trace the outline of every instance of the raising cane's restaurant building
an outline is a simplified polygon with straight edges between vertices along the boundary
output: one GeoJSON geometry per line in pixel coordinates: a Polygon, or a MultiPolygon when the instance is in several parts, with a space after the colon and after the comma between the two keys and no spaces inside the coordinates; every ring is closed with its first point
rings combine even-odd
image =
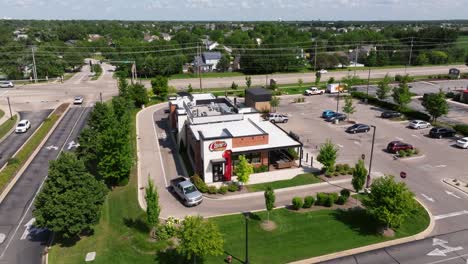
{"type": "Polygon", "coordinates": [[[181,151],[185,151],[195,172],[203,178],[206,183],[229,181],[232,179],[239,155],[244,155],[253,166],[266,171],[291,168],[301,166],[300,159],[297,154],[302,152],[302,143],[276,125],[268,121],[264,121],[259,112],[255,109],[241,104],[237,104],[225,97],[217,97],[211,94],[187,94],[169,99],[169,122],[181,151]]]}

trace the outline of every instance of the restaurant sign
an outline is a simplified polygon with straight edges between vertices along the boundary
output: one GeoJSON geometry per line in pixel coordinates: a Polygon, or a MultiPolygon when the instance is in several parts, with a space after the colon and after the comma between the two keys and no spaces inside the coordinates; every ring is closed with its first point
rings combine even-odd
{"type": "Polygon", "coordinates": [[[209,146],[209,150],[213,152],[214,151],[224,151],[227,147],[227,143],[224,141],[213,141],[209,146]]]}

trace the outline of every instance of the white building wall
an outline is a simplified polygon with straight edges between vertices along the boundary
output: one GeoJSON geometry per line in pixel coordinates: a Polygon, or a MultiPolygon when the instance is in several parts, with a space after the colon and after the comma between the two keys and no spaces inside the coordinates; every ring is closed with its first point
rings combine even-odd
{"type": "Polygon", "coordinates": [[[212,183],[213,181],[213,177],[211,160],[219,159],[223,159],[223,154],[225,150],[219,151],[211,151],[209,150],[209,146],[212,142],[219,141],[223,141],[227,143],[226,151],[227,150],[232,149],[232,140],[233,139],[229,138],[228,139],[224,139],[212,140],[202,141],[201,148],[201,156],[203,160],[203,162],[204,178],[206,183],[212,183]]]}
{"type": "Polygon", "coordinates": [[[215,70],[217,69],[217,65],[219,61],[220,60],[206,60],[206,64],[211,64],[213,65],[212,69],[215,70]]]}

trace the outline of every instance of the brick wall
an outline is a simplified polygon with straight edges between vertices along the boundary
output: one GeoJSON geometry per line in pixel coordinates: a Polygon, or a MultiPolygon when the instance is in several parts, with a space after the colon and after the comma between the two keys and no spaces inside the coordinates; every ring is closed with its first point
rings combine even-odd
{"type": "Polygon", "coordinates": [[[264,165],[268,166],[268,151],[262,151],[261,154],[261,164],[264,165]]]}
{"type": "Polygon", "coordinates": [[[232,141],[233,148],[242,147],[252,146],[268,144],[268,135],[258,135],[260,136],[255,136],[239,137],[233,138],[232,141]]]}
{"type": "Polygon", "coordinates": [[[171,128],[174,129],[175,129],[177,125],[176,124],[177,117],[176,110],[176,105],[173,105],[171,104],[169,109],[170,111],[169,117],[170,119],[171,128]]]}

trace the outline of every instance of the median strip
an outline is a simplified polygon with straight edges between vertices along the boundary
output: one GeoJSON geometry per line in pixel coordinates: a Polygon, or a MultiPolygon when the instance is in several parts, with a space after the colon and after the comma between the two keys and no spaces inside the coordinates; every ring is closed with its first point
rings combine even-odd
{"type": "Polygon", "coordinates": [[[2,142],[13,130],[18,119],[18,117],[19,116],[15,115],[12,117],[14,118],[8,119],[3,123],[0,126],[0,142],[2,142]]]}
{"type": "Polygon", "coordinates": [[[24,170],[25,165],[32,160],[38,151],[38,147],[45,142],[55,128],[59,121],[64,115],[64,114],[68,109],[69,103],[61,105],[52,112],[49,116],[33,134],[13,156],[3,168],[0,173],[0,190],[3,192],[0,196],[0,203],[17,180],[20,174],[20,170],[24,170]],[[13,178],[16,174],[18,176],[13,178]]]}

